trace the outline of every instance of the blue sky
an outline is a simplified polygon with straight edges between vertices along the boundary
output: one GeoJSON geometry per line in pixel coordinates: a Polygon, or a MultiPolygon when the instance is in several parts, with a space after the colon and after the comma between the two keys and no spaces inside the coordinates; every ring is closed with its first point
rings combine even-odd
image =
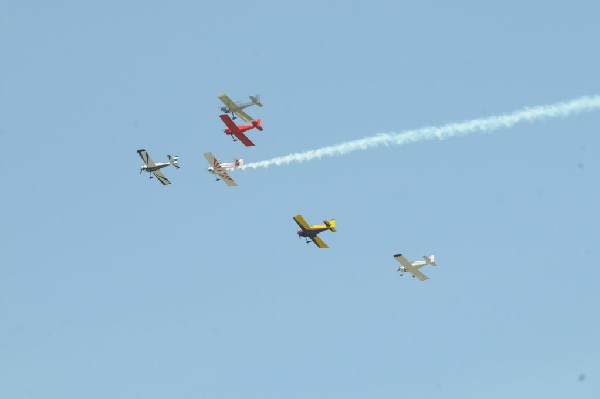
{"type": "Polygon", "coordinates": [[[234,172],[240,187],[230,188],[210,178],[202,153],[209,150],[224,162],[240,156],[251,162],[377,134],[471,119],[600,93],[597,2],[489,1],[426,1],[413,4],[379,1],[356,5],[338,1],[289,4],[278,2],[6,1],[0,3],[0,138],[4,168],[0,249],[0,398],[162,398],[166,397],[257,398],[414,398],[595,397],[600,388],[597,249],[600,191],[597,186],[600,112],[524,125],[493,133],[374,150],[264,170],[234,172]],[[263,119],[264,131],[250,133],[257,147],[247,149],[223,136],[217,96],[223,91],[236,100],[260,92],[265,107],[251,111],[263,119]],[[331,248],[324,251],[298,240],[292,216],[300,212],[312,224],[336,217],[338,232],[322,235],[331,248]],[[179,154],[181,169],[164,170],[173,184],[165,187],[139,174],[138,148],[146,148],[156,161],[179,154]],[[431,279],[423,283],[397,274],[393,254],[400,252],[413,259],[434,252],[439,266],[425,270],[431,279]]]}

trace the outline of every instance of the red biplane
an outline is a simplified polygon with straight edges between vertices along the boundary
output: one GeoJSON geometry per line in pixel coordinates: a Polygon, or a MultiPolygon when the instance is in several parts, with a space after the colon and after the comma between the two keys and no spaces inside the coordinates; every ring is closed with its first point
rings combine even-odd
{"type": "Polygon", "coordinates": [[[237,126],[227,114],[223,114],[219,116],[228,128],[224,130],[225,135],[226,134],[235,136],[234,141],[236,141],[235,137],[240,141],[246,146],[252,146],[256,145],[243,133],[254,128],[262,131],[261,120],[252,121],[252,124],[248,125],[243,125],[237,126]]]}

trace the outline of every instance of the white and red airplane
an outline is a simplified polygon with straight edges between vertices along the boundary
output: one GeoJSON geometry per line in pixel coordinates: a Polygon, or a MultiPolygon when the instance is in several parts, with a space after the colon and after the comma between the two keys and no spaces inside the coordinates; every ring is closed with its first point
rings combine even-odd
{"type": "Polygon", "coordinates": [[[211,152],[207,152],[203,154],[206,159],[211,166],[208,168],[208,172],[218,176],[216,179],[217,181],[222,180],[229,186],[235,186],[238,184],[228,175],[227,171],[232,171],[238,168],[243,167],[243,159],[234,159],[234,163],[219,163],[218,161],[211,152]]]}
{"type": "Polygon", "coordinates": [[[255,121],[253,120],[250,125],[243,125],[237,126],[233,121],[227,114],[221,114],[220,117],[227,127],[224,131],[225,134],[235,136],[234,141],[236,141],[236,137],[240,141],[246,146],[252,146],[256,145],[243,133],[247,131],[255,128],[261,131],[264,129],[261,125],[261,120],[259,119],[255,121]]]}

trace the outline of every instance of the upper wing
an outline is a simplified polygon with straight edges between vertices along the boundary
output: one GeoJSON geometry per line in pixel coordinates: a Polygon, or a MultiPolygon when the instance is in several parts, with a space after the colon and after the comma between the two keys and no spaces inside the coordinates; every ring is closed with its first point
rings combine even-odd
{"type": "Polygon", "coordinates": [[[416,269],[412,270],[409,270],[410,274],[411,273],[417,278],[421,281],[427,280],[428,278],[428,277],[418,270],[416,269]]]}
{"type": "Polygon", "coordinates": [[[303,215],[297,215],[293,217],[293,218],[302,230],[308,230],[310,227],[302,216],[303,215]]]}
{"type": "Polygon", "coordinates": [[[320,238],[317,236],[313,236],[315,237],[310,237],[313,242],[320,248],[329,248],[325,242],[320,238]]]}
{"type": "Polygon", "coordinates": [[[237,186],[237,183],[222,169],[218,169],[220,170],[216,170],[216,172],[223,181],[229,186],[237,186]]]}
{"type": "Polygon", "coordinates": [[[413,267],[412,266],[411,262],[406,259],[403,255],[399,254],[395,255],[394,254],[394,258],[403,266],[408,269],[409,268],[413,267]]]}
{"type": "Polygon", "coordinates": [[[210,165],[215,168],[220,168],[221,166],[217,160],[211,152],[207,152],[203,154],[204,156],[207,160],[210,165]]]}
{"type": "Polygon", "coordinates": [[[166,185],[171,184],[169,180],[164,176],[160,170],[157,170],[152,172],[157,179],[164,185],[166,185]]]}
{"type": "Polygon", "coordinates": [[[148,154],[145,149],[141,149],[136,152],[140,155],[140,156],[145,164],[150,167],[154,167],[155,165],[154,161],[152,160],[148,154]]]}

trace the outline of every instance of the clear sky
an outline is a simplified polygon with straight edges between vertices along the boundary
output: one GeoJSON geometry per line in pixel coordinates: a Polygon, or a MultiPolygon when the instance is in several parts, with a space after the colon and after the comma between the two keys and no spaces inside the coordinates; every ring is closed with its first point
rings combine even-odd
{"type": "Polygon", "coordinates": [[[416,2],[276,1],[18,1],[0,0],[0,139],[3,161],[0,244],[0,398],[90,399],[121,398],[504,398],[509,397],[596,398],[600,389],[599,267],[598,263],[600,111],[524,125],[487,134],[382,148],[298,164],[234,173],[239,186],[232,189],[210,177],[202,153],[209,150],[224,162],[238,156],[252,162],[377,134],[461,121],[600,93],[598,48],[600,4],[595,1],[422,1],[416,2]],[[224,91],[237,101],[260,92],[264,106],[250,113],[263,119],[264,131],[248,133],[257,146],[246,149],[223,135],[217,96],[224,91]],[[331,248],[323,251],[298,239],[292,216],[300,212],[311,224],[336,217],[338,232],[321,234],[331,248]],[[138,149],[145,148],[157,162],[179,154],[181,168],[163,170],[173,184],[166,187],[139,174],[138,149]],[[395,252],[413,259],[434,252],[439,266],[424,269],[431,279],[423,282],[398,274],[395,252]]]}

